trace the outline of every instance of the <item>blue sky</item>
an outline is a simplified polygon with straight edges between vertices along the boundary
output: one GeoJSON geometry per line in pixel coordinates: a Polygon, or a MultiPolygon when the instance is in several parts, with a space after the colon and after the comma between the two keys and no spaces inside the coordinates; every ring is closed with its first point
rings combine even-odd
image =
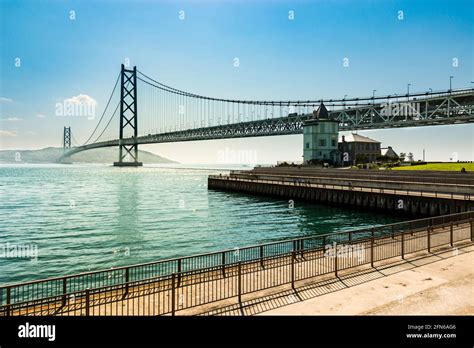
{"type": "MultiPolygon", "coordinates": [[[[76,140],[84,141],[95,126],[97,119],[55,117],[55,103],[83,94],[95,99],[99,113],[105,105],[121,64],[127,58],[141,70],[163,82],[181,89],[205,95],[238,99],[313,99],[371,95],[374,89],[380,94],[405,93],[407,83],[411,83],[411,92],[449,88],[449,76],[454,76],[453,87],[470,87],[474,79],[473,58],[474,1],[258,1],[86,1],[14,1],[4,0],[0,3],[1,19],[0,149],[25,149],[60,145],[63,125],[71,125],[76,140]],[[349,67],[343,67],[342,60],[349,57],[349,67]],[[239,57],[240,66],[235,68],[232,61],[239,57]],[[294,11],[294,20],[289,20],[288,11],[294,11]],[[185,19],[180,21],[179,11],[184,11],[185,19]],[[70,11],[75,11],[75,20],[70,20],[70,11]],[[459,62],[457,67],[453,66],[454,57],[459,62]],[[398,18],[403,10],[403,20],[398,18]]],[[[182,162],[212,163],[224,149],[253,151],[262,163],[302,159],[302,135],[190,143],[150,145],[143,148],[182,162]]],[[[474,125],[464,125],[360,132],[394,147],[396,151],[413,152],[418,159],[425,147],[428,160],[449,160],[455,152],[459,160],[474,160],[474,125]]]]}

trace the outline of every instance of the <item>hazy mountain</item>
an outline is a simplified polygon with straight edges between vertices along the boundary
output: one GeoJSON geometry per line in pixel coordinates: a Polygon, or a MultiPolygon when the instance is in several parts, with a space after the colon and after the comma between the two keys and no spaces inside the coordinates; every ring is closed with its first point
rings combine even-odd
{"type": "MultiPolygon", "coordinates": [[[[34,150],[6,150],[0,151],[0,163],[57,163],[58,158],[64,153],[62,148],[49,147],[44,149],[34,150]]],[[[101,163],[112,164],[113,162],[118,160],[118,148],[112,147],[105,147],[81,152],[71,156],[68,162],[77,163],[101,163]]],[[[148,164],[178,163],[146,151],[139,150],[139,154],[138,157],[141,162],[148,164]]]]}

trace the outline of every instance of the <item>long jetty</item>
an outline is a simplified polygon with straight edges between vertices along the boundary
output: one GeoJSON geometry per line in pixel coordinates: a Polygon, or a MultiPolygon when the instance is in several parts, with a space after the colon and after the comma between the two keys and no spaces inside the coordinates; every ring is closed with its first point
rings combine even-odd
{"type": "Polygon", "coordinates": [[[474,173],[469,173],[438,171],[374,171],[331,169],[319,169],[307,167],[263,167],[245,171],[231,171],[229,175],[214,175],[208,177],[208,189],[243,192],[251,194],[271,196],[293,200],[297,199],[332,205],[342,205],[374,210],[408,214],[417,217],[436,216],[470,211],[474,209],[474,173]]]}

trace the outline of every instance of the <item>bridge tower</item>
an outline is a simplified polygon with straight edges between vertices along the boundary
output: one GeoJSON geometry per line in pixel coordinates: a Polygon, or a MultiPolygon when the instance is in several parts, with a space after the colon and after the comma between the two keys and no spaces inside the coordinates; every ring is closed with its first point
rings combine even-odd
{"type": "Polygon", "coordinates": [[[119,160],[114,162],[114,166],[142,166],[142,162],[138,162],[138,147],[137,138],[138,134],[137,113],[137,85],[136,66],[131,70],[125,68],[124,63],[121,66],[120,110],[119,141],[119,160]],[[124,129],[131,129],[133,133],[133,136],[129,138],[124,138],[124,129]],[[128,154],[132,160],[132,161],[125,162],[124,160],[128,154]]]}
{"type": "Polygon", "coordinates": [[[63,150],[66,151],[66,149],[70,149],[71,147],[71,137],[72,139],[71,131],[71,127],[64,127],[63,136],[63,150]]]}

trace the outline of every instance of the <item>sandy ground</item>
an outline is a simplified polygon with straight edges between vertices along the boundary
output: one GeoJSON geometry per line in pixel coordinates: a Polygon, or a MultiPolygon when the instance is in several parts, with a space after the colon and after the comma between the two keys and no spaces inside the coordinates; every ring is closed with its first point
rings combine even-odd
{"type": "Polygon", "coordinates": [[[351,286],[345,278],[341,280],[343,288],[339,290],[263,312],[262,315],[384,315],[474,315],[474,246],[471,245],[457,250],[442,253],[386,268],[375,270],[384,276],[351,286]]]}

